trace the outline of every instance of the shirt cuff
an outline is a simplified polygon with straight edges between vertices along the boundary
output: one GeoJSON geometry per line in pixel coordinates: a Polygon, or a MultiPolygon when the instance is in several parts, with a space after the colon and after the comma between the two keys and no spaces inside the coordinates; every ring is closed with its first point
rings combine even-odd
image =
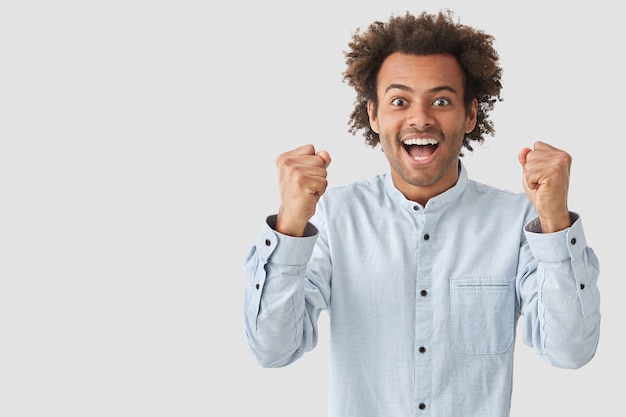
{"type": "Polygon", "coordinates": [[[538,260],[544,262],[560,262],[572,258],[576,258],[582,254],[586,247],[586,241],[580,217],[577,213],[570,212],[570,217],[573,223],[570,227],[560,231],[552,233],[542,233],[541,226],[538,218],[534,219],[527,224],[524,229],[525,234],[534,257],[538,260]]]}
{"type": "Polygon", "coordinates": [[[276,222],[276,215],[268,216],[259,236],[256,246],[261,258],[276,264],[293,266],[306,264],[310,260],[318,235],[318,229],[310,223],[308,223],[303,237],[295,237],[282,234],[274,230],[276,222]]]}

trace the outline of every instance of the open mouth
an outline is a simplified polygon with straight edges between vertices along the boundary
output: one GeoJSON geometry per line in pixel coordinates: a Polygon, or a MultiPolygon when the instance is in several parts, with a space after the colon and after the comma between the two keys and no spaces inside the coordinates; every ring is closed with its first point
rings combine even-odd
{"type": "Polygon", "coordinates": [[[438,141],[433,138],[411,138],[413,139],[408,139],[403,142],[403,146],[406,151],[414,160],[419,161],[428,159],[435,151],[438,146],[438,141]]]}

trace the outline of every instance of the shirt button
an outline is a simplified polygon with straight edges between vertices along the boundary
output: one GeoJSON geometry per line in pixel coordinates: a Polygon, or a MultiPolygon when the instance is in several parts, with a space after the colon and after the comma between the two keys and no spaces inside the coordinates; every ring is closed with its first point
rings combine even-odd
{"type": "Polygon", "coordinates": [[[424,410],[426,407],[427,406],[423,403],[420,403],[418,406],[420,410],[424,410]]]}
{"type": "Polygon", "coordinates": [[[580,289],[582,290],[586,287],[585,286],[582,282],[580,285],[580,289]]]}
{"type": "Polygon", "coordinates": [[[272,245],[271,244],[271,241],[268,239],[265,240],[265,245],[268,246],[272,245]]]}
{"type": "Polygon", "coordinates": [[[426,348],[422,346],[423,347],[419,347],[419,351],[420,353],[424,353],[426,352],[426,348]]]}
{"type": "Polygon", "coordinates": [[[414,205],[413,207],[414,211],[419,211],[419,206],[418,205],[414,205]]]}
{"type": "Polygon", "coordinates": [[[424,234],[424,240],[429,240],[430,237],[429,234],[424,234]]]}
{"type": "Polygon", "coordinates": [[[421,296],[426,297],[428,295],[428,291],[426,290],[421,290],[420,293],[421,296]]]}
{"type": "Polygon", "coordinates": [[[255,286],[257,290],[260,288],[260,284],[258,282],[255,286]]]}
{"type": "Polygon", "coordinates": [[[576,237],[572,238],[570,242],[571,242],[572,245],[575,245],[576,243],[576,238],[574,238],[576,237]]]}

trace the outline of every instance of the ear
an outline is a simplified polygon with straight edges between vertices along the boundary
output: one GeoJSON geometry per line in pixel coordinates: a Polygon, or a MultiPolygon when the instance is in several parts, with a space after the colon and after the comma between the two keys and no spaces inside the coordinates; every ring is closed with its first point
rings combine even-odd
{"type": "Polygon", "coordinates": [[[477,117],[478,103],[476,99],[473,99],[468,109],[466,117],[466,122],[465,133],[470,133],[475,128],[477,121],[477,117]]]}
{"type": "Polygon", "coordinates": [[[375,133],[379,134],[379,129],[377,116],[374,107],[374,102],[370,99],[367,103],[367,110],[369,118],[370,127],[375,133]]]}

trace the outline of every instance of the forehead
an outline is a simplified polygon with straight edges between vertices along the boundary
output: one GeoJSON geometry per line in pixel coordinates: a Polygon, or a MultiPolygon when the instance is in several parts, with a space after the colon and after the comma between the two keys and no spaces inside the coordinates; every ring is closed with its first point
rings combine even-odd
{"type": "Polygon", "coordinates": [[[396,52],[387,57],[383,63],[377,77],[378,91],[385,91],[390,85],[397,84],[403,85],[418,92],[446,86],[452,88],[460,94],[463,92],[463,74],[460,66],[456,58],[450,55],[439,54],[433,55],[419,55],[396,52]]]}

